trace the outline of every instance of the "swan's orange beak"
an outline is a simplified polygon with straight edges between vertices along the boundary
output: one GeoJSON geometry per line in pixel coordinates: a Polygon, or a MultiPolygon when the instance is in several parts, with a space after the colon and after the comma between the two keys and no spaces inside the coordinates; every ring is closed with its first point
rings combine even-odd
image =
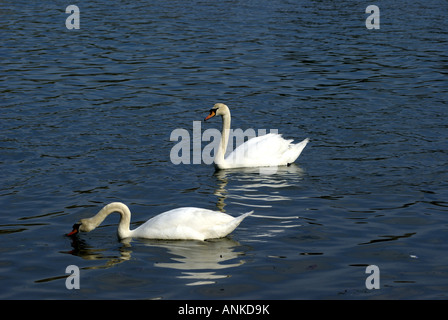
{"type": "Polygon", "coordinates": [[[214,109],[210,110],[210,114],[203,120],[205,121],[215,116],[216,114],[216,110],[212,110],[214,109]]]}
{"type": "Polygon", "coordinates": [[[78,231],[77,229],[73,229],[70,233],[66,234],[67,236],[71,236],[79,232],[78,231]]]}
{"type": "Polygon", "coordinates": [[[69,233],[65,235],[70,236],[77,234],[79,232],[79,228],[81,224],[79,223],[73,225],[73,230],[69,233]]]}

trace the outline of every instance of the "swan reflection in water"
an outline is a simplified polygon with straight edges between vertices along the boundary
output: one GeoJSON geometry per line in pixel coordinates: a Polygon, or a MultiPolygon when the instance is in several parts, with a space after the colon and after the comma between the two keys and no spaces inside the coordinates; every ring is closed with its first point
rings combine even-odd
{"type": "Polygon", "coordinates": [[[177,278],[189,279],[194,280],[186,285],[201,285],[214,283],[213,280],[230,277],[224,272],[216,272],[219,270],[241,266],[245,263],[245,260],[240,258],[246,254],[240,251],[236,251],[237,248],[241,248],[241,246],[237,241],[227,238],[223,238],[204,241],[178,241],[174,242],[162,241],[158,241],[158,243],[150,242],[147,240],[138,240],[147,245],[166,248],[171,256],[169,262],[157,262],[153,265],[160,268],[167,268],[180,270],[181,274],[177,278]]]}
{"type": "Polygon", "coordinates": [[[225,206],[229,204],[240,207],[248,207],[256,212],[250,216],[249,223],[257,218],[261,218],[255,228],[249,226],[246,233],[245,242],[266,242],[268,238],[274,237],[279,234],[291,228],[297,228],[301,226],[300,221],[301,208],[289,208],[288,215],[284,215],[284,210],[271,209],[274,208],[282,209],[282,202],[289,202],[294,199],[298,199],[302,197],[300,183],[304,176],[304,170],[299,166],[293,163],[289,166],[270,167],[262,168],[239,168],[215,171],[214,176],[217,181],[214,195],[217,196],[217,207],[219,211],[225,212],[225,206]],[[268,215],[263,213],[269,211],[268,215]]]}
{"type": "Polygon", "coordinates": [[[85,240],[77,238],[72,238],[72,244],[73,250],[66,252],[80,257],[87,260],[106,261],[100,265],[81,268],[82,269],[98,269],[109,268],[131,259],[132,254],[136,254],[138,247],[144,247],[161,248],[166,250],[166,254],[162,255],[157,253],[157,259],[153,262],[153,266],[159,268],[167,268],[181,271],[176,277],[180,279],[188,279],[187,285],[202,285],[215,283],[215,280],[230,277],[222,270],[242,266],[245,262],[243,258],[248,248],[239,244],[237,241],[227,238],[213,239],[204,241],[186,240],[168,240],[126,239],[121,240],[122,245],[119,250],[119,256],[112,257],[105,253],[106,249],[94,248],[88,245],[85,240]]]}
{"type": "Polygon", "coordinates": [[[289,196],[278,192],[283,188],[292,188],[301,184],[299,183],[303,178],[305,171],[295,164],[288,166],[257,168],[241,168],[215,171],[214,175],[217,180],[217,186],[214,193],[218,198],[217,206],[220,211],[225,212],[224,208],[226,200],[230,200],[234,204],[252,207],[256,210],[256,208],[273,207],[272,202],[292,200],[289,196]]]}

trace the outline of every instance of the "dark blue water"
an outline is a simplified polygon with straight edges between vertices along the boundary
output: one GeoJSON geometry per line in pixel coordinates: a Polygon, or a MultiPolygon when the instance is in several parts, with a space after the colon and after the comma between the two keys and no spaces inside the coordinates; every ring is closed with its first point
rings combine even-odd
{"type": "MultiPolygon", "coordinates": [[[[0,299],[447,299],[448,290],[448,133],[447,110],[448,37],[446,31],[447,1],[380,1],[380,29],[368,30],[365,25],[367,2],[341,1],[254,1],[95,1],[75,3],[80,8],[80,29],[68,30],[65,25],[67,2],[3,1],[0,5],[1,108],[0,119],[0,299]],[[232,111],[232,128],[276,129],[287,138],[312,140],[294,165],[266,175],[256,170],[237,170],[215,173],[212,166],[204,164],[172,164],[170,133],[178,127],[193,132],[193,121],[201,121],[215,102],[225,102],[232,111]],[[132,209],[132,228],[161,212],[180,206],[195,206],[237,214],[254,209],[256,214],[281,218],[248,218],[227,238],[204,242],[134,240],[119,242],[116,237],[117,216],[110,216],[99,229],[72,240],[64,236],[78,219],[94,215],[103,205],[113,201],[125,202],[132,209]],[[368,265],[379,266],[380,289],[366,289],[366,269],[368,265]],[[67,265],[80,267],[80,289],[66,289],[67,265]]],[[[221,127],[219,119],[201,124],[203,130],[221,127]]]]}

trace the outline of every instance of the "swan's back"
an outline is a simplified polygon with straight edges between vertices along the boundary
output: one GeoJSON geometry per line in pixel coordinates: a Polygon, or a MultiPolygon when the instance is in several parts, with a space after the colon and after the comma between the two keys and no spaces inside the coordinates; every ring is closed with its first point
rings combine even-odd
{"type": "Polygon", "coordinates": [[[291,164],[298,158],[310,139],[306,139],[296,145],[291,142],[294,140],[286,140],[279,134],[270,133],[262,136],[255,137],[240,145],[224,159],[231,168],[244,167],[267,166],[279,166],[291,164]]]}
{"type": "Polygon", "coordinates": [[[132,231],[132,236],[136,237],[156,239],[180,239],[201,240],[225,237],[230,233],[240,224],[243,219],[252,213],[252,211],[235,218],[227,214],[220,212],[206,209],[191,207],[184,207],[171,210],[163,213],[154,217],[136,229],[132,231]]]}

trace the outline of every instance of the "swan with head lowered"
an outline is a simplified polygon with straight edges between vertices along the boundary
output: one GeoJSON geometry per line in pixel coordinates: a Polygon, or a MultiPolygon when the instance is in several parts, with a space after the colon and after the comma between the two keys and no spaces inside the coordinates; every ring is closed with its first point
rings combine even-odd
{"type": "Polygon", "coordinates": [[[248,167],[265,167],[290,165],[298,158],[309,141],[308,137],[298,144],[292,144],[292,140],[286,140],[279,134],[272,133],[252,138],[239,146],[225,157],[226,150],[228,142],[230,130],[231,116],[228,106],[222,103],[217,103],[210,111],[209,115],[205,119],[205,121],[215,116],[221,116],[223,125],[220,144],[214,158],[215,167],[218,169],[224,169],[248,167]]]}
{"type": "Polygon", "coordinates": [[[253,211],[234,217],[218,211],[192,207],[183,207],[167,211],[156,216],[150,219],[135,229],[130,231],[131,212],[128,207],[124,204],[120,202],[114,202],[105,206],[94,216],[90,218],[82,219],[73,226],[73,231],[67,234],[69,236],[82,232],[90,232],[100,225],[106,218],[110,214],[116,212],[121,216],[118,227],[118,235],[119,239],[132,238],[137,238],[173,240],[202,240],[225,237],[233,231],[246,217],[250,215],[253,211]]]}

